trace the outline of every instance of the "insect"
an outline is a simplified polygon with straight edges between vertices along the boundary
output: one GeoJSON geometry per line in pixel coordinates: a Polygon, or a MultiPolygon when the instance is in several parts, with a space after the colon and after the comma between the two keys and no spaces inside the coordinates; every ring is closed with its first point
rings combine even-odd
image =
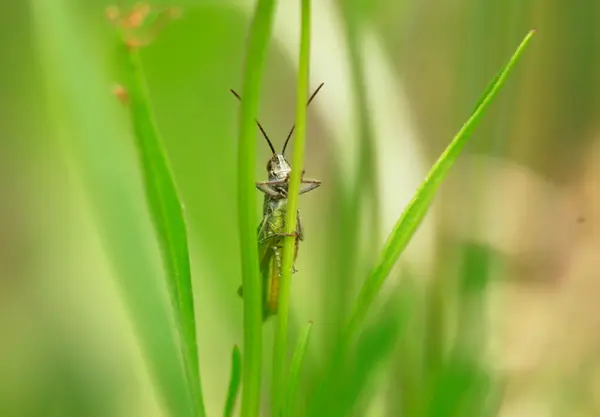
{"type": "MultiPolygon", "coordinates": [[[[296,230],[290,234],[285,233],[285,220],[287,208],[287,195],[289,179],[291,174],[291,167],[284,155],[287,146],[296,126],[293,125],[284,143],[281,153],[277,152],[261,124],[256,120],[257,125],[272,151],[272,155],[267,164],[268,181],[256,182],[257,189],[264,193],[263,216],[258,226],[257,234],[258,240],[259,263],[263,282],[263,321],[277,313],[279,300],[279,288],[282,266],[282,257],[284,236],[294,236],[294,256],[293,273],[297,272],[295,264],[298,253],[299,241],[305,239],[298,209],[296,230]]],[[[312,179],[304,179],[304,171],[303,169],[301,182],[300,195],[317,188],[321,185],[321,181],[312,179]]],[[[313,100],[324,84],[322,83],[313,93],[308,100],[307,105],[313,100]]],[[[243,289],[241,285],[237,293],[243,297],[243,289]]],[[[230,91],[241,101],[241,97],[233,90],[230,91]]]]}

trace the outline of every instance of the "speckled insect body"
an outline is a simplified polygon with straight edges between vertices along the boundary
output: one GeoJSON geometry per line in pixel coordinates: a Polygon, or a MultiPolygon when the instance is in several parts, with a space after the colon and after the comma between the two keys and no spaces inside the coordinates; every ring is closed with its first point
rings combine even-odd
{"type": "MultiPolygon", "coordinates": [[[[267,164],[268,180],[256,183],[257,189],[264,193],[263,216],[259,224],[257,231],[259,259],[260,270],[263,281],[263,319],[265,320],[278,312],[279,297],[279,288],[282,269],[282,256],[285,236],[291,236],[295,239],[294,260],[293,272],[296,272],[295,263],[298,253],[299,243],[304,237],[298,209],[296,228],[292,234],[285,234],[285,221],[287,209],[287,194],[291,168],[284,156],[285,150],[294,130],[293,126],[285,142],[281,153],[276,152],[264,129],[257,120],[257,123],[273,154],[267,164]]],[[[301,184],[300,195],[317,188],[322,184],[320,180],[305,179],[303,170],[301,184]]],[[[323,85],[322,83],[309,98],[307,105],[311,102],[323,85]]],[[[241,285],[237,293],[243,297],[243,291],[241,285]]],[[[231,90],[236,97],[241,100],[239,95],[235,91],[231,90]]]]}

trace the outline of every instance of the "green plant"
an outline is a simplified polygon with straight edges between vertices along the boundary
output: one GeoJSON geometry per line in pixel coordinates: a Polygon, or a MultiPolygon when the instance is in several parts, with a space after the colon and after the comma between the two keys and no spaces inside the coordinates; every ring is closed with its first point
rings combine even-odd
{"type": "MultiPolygon", "coordinates": [[[[106,103],[92,105],[86,102],[86,94],[102,96],[101,88],[85,76],[95,69],[63,45],[73,46],[73,51],[85,51],[84,44],[70,36],[61,26],[76,27],[82,24],[70,15],[67,7],[61,12],[57,6],[37,5],[34,18],[45,63],[56,70],[50,76],[68,79],[78,87],[66,92],[66,100],[71,100],[83,122],[70,126],[79,141],[75,147],[90,188],[102,196],[96,205],[100,227],[104,229],[106,247],[113,245],[112,252],[151,373],[170,412],[174,415],[205,416],[205,408],[199,373],[196,327],[186,223],[178,189],[150,107],[150,99],[137,46],[120,37],[115,47],[123,98],[128,102],[145,193],[146,208],[151,215],[156,239],[160,248],[171,309],[163,308],[159,292],[151,289],[144,275],[153,273],[148,253],[139,248],[147,237],[137,231],[125,233],[136,213],[124,188],[120,188],[116,177],[105,178],[107,169],[95,155],[106,155],[119,146],[117,141],[102,143],[103,137],[93,135],[98,124],[94,118],[99,106],[103,112],[110,107],[106,103]],[[62,58],[69,62],[63,75],[58,69],[62,58]],[[119,201],[120,205],[106,204],[108,200],[119,201]],[[169,328],[171,317],[176,331],[169,328]]],[[[532,31],[525,38],[513,56],[484,93],[471,116],[436,163],[393,229],[378,259],[364,283],[349,316],[339,315],[345,324],[336,348],[326,359],[324,376],[312,370],[322,387],[309,409],[311,415],[327,415],[331,410],[349,412],[361,407],[356,398],[367,390],[372,371],[392,355],[396,340],[404,336],[404,325],[413,308],[403,291],[389,298],[383,316],[368,324],[367,319],[384,282],[423,219],[437,191],[467,142],[473,130],[515,66],[532,36],[532,31]],[[358,366],[339,375],[334,374],[353,357],[358,366]],[[338,385],[340,375],[348,379],[338,385]]],[[[254,119],[257,113],[265,56],[272,28],[275,0],[258,0],[250,30],[243,83],[237,164],[238,196],[237,205],[244,297],[244,355],[234,347],[230,383],[223,415],[232,416],[240,381],[242,385],[242,417],[258,415],[261,389],[262,345],[263,332],[260,276],[258,270],[256,240],[255,170],[256,152],[254,119]]],[[[281,299],[273,352],[270,398],[272,414],[288,416],[301,413],[298,395],[303,386],[300,380],[301,369],[310,368],[309,341],[313,324],[309,323],[300,334],[291,364],[286,372],[288,337],[294,329],[288,318],[293,239],[287,239],[283,259],[284,266],[281,284],[281,299]]],[[[370,123],[366,106],[364,74],[360,71],[361,59],[357,44],[361,24],[355,9],[347,9],[347,15],[355,95],[359,97],[357,108],[361,109],[361,143],[365,151],[360,162],[363,175],[356,179],[344,214],[347,227],[360,217],[361,185],[374,186],[370,123]]],[[[300,177],[303,165],[306,130],[306,101],[310,63],[310,1],[302,0],[301,46],[297,89],[296,128],[287,225],[289,231],[294,230],[300,177]]],[[[452,365],[438,375],[441,382],[459,380],[467,388],[489,378],[458,358],[453,358],[452,365]]],[[[440,394],[429,408],[431,415],[443,414],[447,398],[440,394]]],[[[355,253],[357,241],[350,239],[342,250],[355,253]]],[[[343,263],[346,252],[331,261],[343,263]]],[[[59,130],[70,125],[66,122],[58,122],[59,130]]],[[[418,401],[426,401],[428,395],[421,395],[418,401]]],[[[413,410],[422,410],[423,404],[417,404],[413,410]]],[[[121,132],[116,129],[111,133],[119,137],[121,132]]],[[[65,117],[58,113],[57,120],[65,117]]]]}
{"type": "MultiPolygon", "coordinates": [[[[239,220],[244,270],[245,304],[245,337],[246,359],[243,375],[242,416],[252,416],[257,412],[260,387],[261,339],[261,301],[254,227],[256,215],[253,203],[255,147],[253,133],[263,61],[272,22],[274,2],[259,1],[251,31],[247,58],[241,115],[239,158],[239,220]]],[[[193,396],[197,401],[199,415],[203,415],[202,396],[197,374],[190,371],[191,358],[197,358],[195,351],[195,335],[188,329],[193,328],[193,309],[187,254],[184,225],[180,206],[163,153],[160,148],[151,115],[146,104],[147,100],[137,56],[129,52],[128,70],[134,77],[128,88],[133,111],[133,118],[146,178],[148,197],[165,254],[165,263],[169,265],[172,299],[177,321],[181,327],[180,332],[187,347],[183,355],[193,396]]],[[[395,226],[378,261],[363,286],[343,334],[339,354],[334,363],[345,358],[374,300],[395,263],[421,223],[439,187],[467,142],[474,128],[514,67],[532,36],[533,30],[525,38],[508,63],[491,83],[476,106],[474,112],[436,163],[395,226]]],[[[301,44],[297,99],[296,134],[292,167],[297,167],[290,178],[287,226],[288,233],[295,229],[296,212],[304,150],[310,47],[310,1],[302,0],[301,44]]],[[[273,415],[279,415],[283,405],[283,394],[287,385],[285,369],[288,305],[294,241],[288,237],[284,249],[279,311],[275,339],[271,395],[273,415]]],[[[302,339],[293,369],[295,382],[308,336],[307,332],[302,339]]],[[[291,413],[289,400],[284,411],[287,416],[291,413]]],[[[289,391],[287,397],[292,398],[294,393],[289,391]]]]}

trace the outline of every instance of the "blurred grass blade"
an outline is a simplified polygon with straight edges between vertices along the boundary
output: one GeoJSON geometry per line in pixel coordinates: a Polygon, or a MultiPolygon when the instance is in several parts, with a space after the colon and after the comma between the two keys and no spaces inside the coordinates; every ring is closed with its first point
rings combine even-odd
{"type": "MultiPolygon", "coordinates": [[[[290,234],[294,233],[296,229],[299,194],[303,167],[306,133],[307,104],[308,96],[310,65],[311,6],[310,0],[301,0],[300,46],[296,104],[295,132],[292,162],[291,166],[293,167],[289,181],[288,197],[285,222],[285,233],[290,234]]],[[[282,270],[280,279],[279,304],[273,351],[273,373],[271,389],[271,410],[272,416],[279,416],[284,401],[285,365],[287,342],[289,301],[290,284],[292,272],[296,242],[294,237],[289,236],[285,238],[282,258],[282,270]]]]}
{"type": "Polygon", "coordinates": [[[283,417],[292,417],[300,379],[300,373],[304,359],[310,336],[313,323],[309,321],[299,338],[296,347],[292,360],[290,368],[290,372],[287,384],[287,393],[286,402],[283,411],[283,417]]]}
{"type": "Polygon", "coordinates": [[[122,125],[118,116],[118,102],[110,95],[111,68],[105,57],[105,44],[98,39],[97,34],[87,22],[99,16],[86,16],[66,0],[56,0],[52,2],[29,1],[36,40],[40,55],[41,73],[45,82],[49,110],[56,136],[74,170],[70,178],[83,192],[87,205],[92,213],[95,227],[100,237],[128,308],[140,347],[161,403],[172,416],[187,417],[193,415],[190,396],[169,314],[164,303],[162,275],[158,270],[159,263],[155,256],[155,246],[149,221],[139,213],[144,209],[136,180],[136,170],[131,168],[130,145],[127,140],[129,129],[122,125]]]}
{"type": "Polygon", "coordinates": [[[495,381],[487,371],[481,367],[476,359],[470,358],[469,354],[456,349],[444,365],[439,376],[432,382],[431,395],[427,404],[426,415],[430,417],[444,417],[450,415],[456,416],[475,417],[484,416],[488,408],[493,405],[494,395],[498,394],[494,385],[495,381]]]}
{"type": "Polygon", "coordinates": [[[424,415],[424,404],[426,397],[425,359],[424,338],[425,309],[426,305],[423,292],[416,280],[409,272],[404,272],[401,278],[399,291],[403,292],[405,299],[410,303],[404,329],[401,333],[393,357],[393,368],[391,375],[389,395],[390,402],[389,407],[390,411],[389,415],[400,415],[404,417],[420,417],[424,415]]]}
{"type": "Polygon", "coordinates": [[[244,351],[241,417],[253,417],[259,415],[259,410],[262,358],[262,285],[259,271],[256,229],[257,219],[255,184],[256,148],[254,119],[258,112],[258,102],[264,64],[268,43],[271,35],[275,11],[275,0],[259,0],[256,5],[254,16],[251,24],[246,55],[246,63],[243,82],[240,115],[240,127],[238,143],[238,208],[238,221],[242,267],[242,281],[244,292],[244,351]]]}
{"type": "Polygon", "coordinates": [[[394,354],[397,343],[405,333],[411,319],[414,315],[418,298],[416,289],[408,279],[404,280],[385,302],[381,312],[373,321],[369,323],[359,337],[355,346],[352,351],[343,351],[334,359],[335,363],[331,364],[325,377],[326,384],[320,395],[313,395],[310,400],[310,416],[319,417],[357,415],[364,415],[364,410],[356,409],[369,404],[368,398],[373,389],[374,376],[382,364],[389,360],[394,354]]]}
{"type": "Polygon", "coordinates": [[[376,162],[376,144],[373,127],[373,119],[368,101],[366,66],[363,51],[363,39],[368,30],[368,16],[364,12],[364,0],[351,0],[339,2],[342,10],[350,74],[350,84],[352,99],[350,105],[357,116],[350,127],[354,132],[350,140],[358,142],[355,159],[356,169],[349,179],[345,174],[341,185],[332,180],[330,188],[343,195],[334,198],[338,230],[328,232],[337,239],[335,250],[343,256],[330,256],[333,271],[329,272],[328,288],[323,303],[328,317],[326,333],[331,345],[338,338],[352,306],[353,298],[362,277],[359,272],[366,265],[372,265],[376,259],[381,235],[380,200],[378,193],[378,178],[376,162]],[[361,233],[366,229],[370,233],[361,233]]]}
{"type": "Polygon", "coordinates": [[[156,231],[166,272],[166,277],[177,329],[179,334],[185,373],[187,377],[197,416],[203,417],[205,413],[199,371],[193,294],[190,267],[186,225],[182,207],[152,113],[149,102],[149,96],[139,54],[136,48],[129,48],[119,40],[120,58],[126,91],[131,109],[132,122],[143,176],[148,206],[156,231]]]}
{"type": "Polygon", "coordinates": [[[353,358],[348,360],[340,375],[336,387],[341,390],[341,395],[336,396],[337,406],[330,415],[364,415],[366,410],[358,410],[357,407],[370,405],[368,398],[374,397],[374,380],[381,365],[387,363],[394,353],[396,344],[406,325],[411,300],[405,300],[406,294],[395,293],[387,302],[382,315],[360,335],[353,358]]]}
{"type": "Polygon", "coordinates": [[[240,348],[235,344],[232,353],[231,369],[230,380],[226,400],[223,416],[226,417],[232,417],[236,402],[238,394],[241,377],[242,358],[240,348]]]}
{"type": "Polygon", "coordinates": [[[530,31],[521,43],[505,67],[473,113],[435,164],[396,224],[384,247],[380,259],[363,285],[355,305],[345,333],[345,342],[350,341],[362,323],[370,307],[395,263],[407,245],[425,216],[430,205],[439,187],[468,141],[474,128],[479,121],[515,66],[533,35],[535,31],[530,31]]]}

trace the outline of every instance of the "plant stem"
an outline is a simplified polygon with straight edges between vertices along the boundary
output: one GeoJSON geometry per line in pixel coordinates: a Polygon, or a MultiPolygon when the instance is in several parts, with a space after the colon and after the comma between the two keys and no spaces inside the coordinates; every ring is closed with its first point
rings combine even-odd
{"type": "MultiPolygon", "coordinates": [[[[296,128],[294,142],[292,164],[293,168],[289,182],[287,208],[285,224],[286,228],[285,232],[291,234],[296,230],[297,220],[297,212],[305,146],[307,102],[309,79],[310,57],[310,33],[311,29],[310,10],[310,0],[301,0],[301,29],[300,52],[297,87],[296,120],[296,128]]],[[[271,395],[271,416],[278,417],[282,406],[282,395],[285,391],[284,385],[285,363],[286,354],[290,283],[293,265],[295,246],[295,237],[287,236],[284,242],[281,281],[280,279],[279,308],[274,343],[273,372],[271,395]]]]}
{"type": "Polygon", "coordinates": [[[276,1],[272,0],[258,0],[250,30],[242,92],[244,99],[241,104],[240,126],[238,152],[238,221],[242,267],[242,279],[244,291],[244,351],[242,401],[241,416],[246,417],[254,417],[258,415],[260,394],[262,350],[262,285],[259,271],[256,232],[257,213],[254,178],[255,172],[256,151],[254,118],[258,112],[258,101],[266,52],[272,30],[276,1]]]}
{"type": "Polygon", "coordinates": [[[287,394],[284,406],[283,407],[283,417],[291,417],[293,414],[293,409],[297,395],[298,387],[300,380],[300,373],[306,352],[310,336],[313,322],[309,322],[299,337],[298,340],[291,364],[287,387],[287,394]]]}

